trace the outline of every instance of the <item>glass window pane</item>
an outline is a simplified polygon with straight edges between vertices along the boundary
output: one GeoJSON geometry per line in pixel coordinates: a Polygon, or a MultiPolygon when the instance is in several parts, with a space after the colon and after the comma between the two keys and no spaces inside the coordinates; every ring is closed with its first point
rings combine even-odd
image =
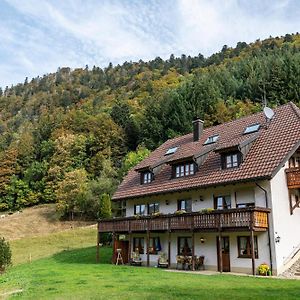
{"type": "Polygon", "coordinates": [[[190,174],[194,174],[194,164],[192,164],[194,163],[190,164],[190,174]]]}
{"type": "Polygon", "coordinates": [[[183,165],[181,166],[180,167],[180,176],[184,176],[184,165],[183,165]]]}
{"type": "Polygon", "coordinates": [[[223,209],[223,197],[218,197],[217,200],[217,209],[223,209]]]}
{"type": "Polygon", "coordinates": [[[232,166],[231,159],[231,155],[227,155],[229,156],[226,156],[226,164],[227,168],[230,168],[232,166]]]}
{"type": "Polygon", "coordinates": [[[189,166],[187,163],[185,166],[185,176],[189,175],[189,166]]]}
{"type": "Polygon", "coordinates": [[[223,207],[227,209],[231,208],[231,197],[229,196],[225,196],[224,198],[225,202],[224,200],[225,207],[223,207]]]}
{"type": "Polygon", "coordinates": [[[176,169],[176,177],[180,177],[180,166],[177,166],[176,169]]]}

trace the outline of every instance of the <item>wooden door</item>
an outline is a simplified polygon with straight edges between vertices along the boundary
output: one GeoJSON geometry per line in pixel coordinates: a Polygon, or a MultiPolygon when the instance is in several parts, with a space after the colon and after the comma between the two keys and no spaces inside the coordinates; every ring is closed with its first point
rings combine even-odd
{"type": "Polygon", "coordinates": [[[115,240],[113,250],[113,258],[112,262],[115,263],[116,263],[117,254],[117,250],[115,249],[121,249],[121,253],[123,260],[124,264],[128,263],[128,257],[129,245],[129,241],[123,241],[115,240]]]}
{"type": "MultiPolygon", "coordinates": [[[[221,238],[222,262],[222,266],[223,272],[230,272],[230,246],[229,237],[223,237],[221,238]]],[[[220,262],[219,255],[220,251],[219,244],[219,240],[217,236],[217,249],[218,265],[218,269],[220,272],[220,262]]]]}

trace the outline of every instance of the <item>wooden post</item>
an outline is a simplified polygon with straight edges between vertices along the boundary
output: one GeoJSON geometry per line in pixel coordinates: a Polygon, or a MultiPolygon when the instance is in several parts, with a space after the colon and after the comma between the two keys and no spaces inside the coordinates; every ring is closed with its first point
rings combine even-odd
{"type": "Polygon", "coordinates": [[[116,241],[116,236],[114,231],[112,234],[113,251],[112,262],[113,263],[115,263],[114,259],[116,254],[116,249],[115,245],[116,241]]]}
{"type": "Polygon", "coordinates": [[[192,232],[192,271],[195,271],[195,237],[194,239],[195,235],[194,230],[192,232]]]}
{"type": "Polygon", "coordinates": [[[219,229],[218,243],[219,247],[218,251],[219,261],[219,270],[221,274],[223,271],[223,267],[222,252],[222,237],[221,232],[219,229]]]}
{"type": "Polygon", "coordinates": [[[251,254],[252,264],[252,275],[255,275],[255,256],[254,241],[254,232],[252,228],[251,231],[251,252],[252,256],[251,254]]]}
{"type": "Polygon", "coordinates": [[[147,221],[147,236],[146,240],[147,252],[147,267],[151,266],[150,265],[150,258],[149,254],[150,238],[149,223],[149,218],[147,221]]]}
{"type": "Polygon", "coordinates": [[[218,225],[219,229],[218,242],[219,247],[218,251],[219,261],[219,270],[221,274],[223,271],[223,267],[222,250],[222,241],[221,226],[221,222],[220,218],[221,214],[219,214],[218,217],[219,221],[218,219],[219,224],[218,225]]]}
{"type": "Polygon", "coordinates": [[[254,223],[254,213],[252,210],[251,215],[251,233],[250,231],[251,237],[251,252],[252,256],[251,254],[252,266],[252,274],[254,277],[255,273],[255,255],[254,238],[254,227],[253,229],[254,223]]]}
{"type": "Polygon", "coordinates": [[[170,269],[171,265],[171,233],[170,222],[170,218],[168,218],[168,266],[170,269]]]}
{"type": "Polygon", "coordinates": [[[98,221],[97,232],[97,242],[96,249],[97,247],[96,254],[96,262],[99,263],[100,257],[100,234],[99,229],[100,225],[99,227],[99,223],[98,221]]]}
{"type": "Polygon", "coordinates": [[[130,264],[131,256],[131,238],[132,240],[131,232],[129,232],[129,236],[128,251],[128,264],[130,264]]]}

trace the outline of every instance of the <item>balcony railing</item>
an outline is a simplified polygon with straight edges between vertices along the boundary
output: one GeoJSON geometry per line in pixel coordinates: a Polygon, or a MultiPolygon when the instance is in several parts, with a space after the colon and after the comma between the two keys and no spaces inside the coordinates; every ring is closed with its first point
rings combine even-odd
{"type": "Polygon", "coordinates": [[[165,231],[188,230],[202,231],[235,230],[248,230],[263,231],[268,228],[268,217],[269,209],[255,207],[257,208],[245,208],[221,210],[217,210],[207,213],[196,212],[192,213],[185,213],[180,215],[172,214],[153,216],[130,217],[126,218],[117,218],[101,220],[99,222],[99,232],[117,232],[122,233],[152,231],[165,231]]]}
{"type": "Polygon", "coordinates": [[[292,168],[286,169],[287,182],[288,188],[300,188],[300,169],[299,167],[297,168],[292,168]]]}

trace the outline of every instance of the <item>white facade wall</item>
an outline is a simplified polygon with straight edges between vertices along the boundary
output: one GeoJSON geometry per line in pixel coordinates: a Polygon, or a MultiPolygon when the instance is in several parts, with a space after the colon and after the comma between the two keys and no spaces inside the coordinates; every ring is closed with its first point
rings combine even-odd
{"type": "Polygon", "coordinates": [[[272,215],[272,220],[274,225],[273,232],[274,235],[273,240],[276,236],[280,236],[280,243],[275,243],[275,251],[276,265],[277,273],[279,274],[285,270],[285,264],[289,259],[295,248],[300,246],[300,236],[299,232],[300,224],[300,208],[296,208],[293,213],[293,215],[290,215],[289,197],[289,193],[287,185],[286,178],[285,169],[289,167],[287,162],[279,171],[274,177],[271,181],[272,215]]]}
{"type": "MultiPolygon", "coordinates": [[[[204,263],[205,269],[217,271],[218,270],[217,255],[217,233],[195,233],[195,255],[200,256],[205,256],[204,263]],[[201,243],[200,238],[204,238],[205,242],[201,243]]],[[[225,232],[221,235],[229,237],[230,247],[230,267],[232,272],[239,272],[252,274],[252,262],[251,258],[238,258],[238,251],[237,236],[249,236],[250,232],[241,232],[227,233],[225,232]]],[[[258,240],[258,257],[255,261],[256,268],[260,263],[265,263],[269,261],[268,243],[267,232],[254,233],[258,240]]],[[[191,233],[185,232],[175,232],[171,234],[171,265],[174,269],[176,266],[176,257],[178,253],[178,237],[191,237],[191,233]]],[[[166,233],[163,234],[151,233],[151,237],[160,237],[162,249],[161,251],[168,254],[168,237],[166,233]]],[[[150,266],[157,266],[158,255],[149,254],[150,266]]],[[[144,237],[144,249],[146,250],[146,234],[133,234],[131,244],[133,243],[133,237],[144,237]]],[[[141,256],[144,265],[146,265],[147,259],[146,251],[141,256]]]]}
{"type": "Polygon", "coordinates": [[[236,209],[237,204],[248,203],[255,203],[255,206],[262,207],[266,205],[264,193],[258,187],[253,184],[240,184],[238,185],[230,185],[221,187],[210,188],[199,190],[178,193],[170,193],[165,195],[153,196],[137,199],[127,200],[126,205],[126,217],[134,216],[134,205],[139,204],[146,204],[160,202],[160,212],[164,214],[171,214],[177,211],[177,201],[181,199],[192,199],[192,210],[196,212],[206,208],[214,208],[214,197],[217,196],[231,195],[231,207],[236,209]]]}

